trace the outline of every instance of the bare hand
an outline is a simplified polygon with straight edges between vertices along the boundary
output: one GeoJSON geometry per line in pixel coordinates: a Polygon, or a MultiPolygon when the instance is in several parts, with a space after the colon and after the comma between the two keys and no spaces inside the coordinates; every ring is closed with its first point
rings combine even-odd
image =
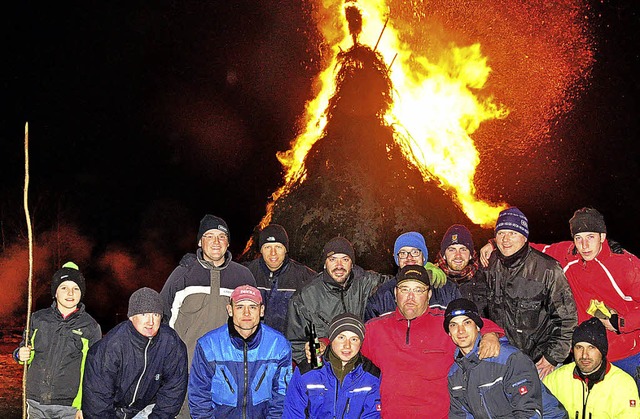
{"type": "Polygon", "coordinates": [[[498,356],[500,351],[500,344],[498,336],[496,333],[487,333],[481,337],[478,350],[478,355],[479,359],[489,358],[498,356]]]}
{"type": "Polygon", "coordinates": [[[608,318],[604,318],[606,319],[599,319],[608,331],[612,332],[617,333],[616,329],[613,326],[608,318]]]}
{"type": "Polygon", "coordinates": [[[19,349],[18,353],[18,357],[21,362],[26,362],[30,359],[31,353],[31,348],[27,346],[24,346],[19,349]]]}
{"type": "Polygon", "coordinates": [[[81,410],[77,410],[77,411],[75,415],[75,419],[83,419],[83,415],[81,410]]]}
{"type": "Polygon", "coordinates": [[[489,264],[489,260],[491,255],[494,250],[494,246],[489,242],[481,248],[480,253],[480,261],[482,266],[486,268],[489,264]]]}
{"type": "Polygon", "coordinates": [[[539,378],[542,380],[545,376],[552,372],[555,368],[553,365],[548,362],[544,356],[536,363],[536,367],[537,369],[539,374],[539,378]]]}
{"type": "MultiPolygon", "coordinates": [[[[305,342],[305,352],[306,358],[309,363],[311,363],[311,355],[309,342],[305,342]]],[[[319,356],[323,355],[326,349],[326,345],[321,340],[319,341],[320,347],[316,352],[317,356],[319,356]]]]}

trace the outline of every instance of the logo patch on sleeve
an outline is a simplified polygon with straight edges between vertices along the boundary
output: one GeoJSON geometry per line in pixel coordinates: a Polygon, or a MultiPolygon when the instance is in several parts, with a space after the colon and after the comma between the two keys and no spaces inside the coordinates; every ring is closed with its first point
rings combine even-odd
{"type": "Polygon", "coordinates": [[[635,408],[637,404],[637,401],[632,399],[632,400],[629,401],[630,405],[630,407],[635,408]]]}
{"type": "Polygon", "coordinates": [[[524,385],[520,387],[519,388],[518,390],[520,395],[524,395],[528,393],[528,388],[524,385]]]}
{"type": "Polygon", "coordinates": [[[376,406],[376,411],[380,412],[382,410],[381,408],[381,404],[379,403],[377,403],[376,406]]]}

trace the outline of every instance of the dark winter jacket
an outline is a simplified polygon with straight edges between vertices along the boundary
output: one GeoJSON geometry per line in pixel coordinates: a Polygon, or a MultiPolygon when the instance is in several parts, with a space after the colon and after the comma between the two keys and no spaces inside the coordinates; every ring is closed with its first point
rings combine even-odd
{"type": "Polygon", "coordinates": [[[508,343],[506,338],[500,338],[501,346],[499,356],[480,360],[478,356],[479,336],[474,348],[466,357],[458,348],[455,354],[455,362],[450,369],[448,377],[449,392],[451,399],[449,418],[530,418],[566,418],[567,414],[558,401],[541,383],[535,366],[531,360],[519,350],[508,343]]]}
{"type": "MultiPolygon", "coordinates": [[[[368,298],[365,310],[364,320],[366,321],[384,314],[394,312],[396,308],[396,302],[394,293],[394,289],[398,283],[395,277],[379,287],[375,294],[368,298]]],[[[450,301],[461,297],[458,287],[454,282],[447,280],[444,286],[437,288],[431,288],[432,295],[429,301],[429,306],[433,308],[438,308],[444,310],[450,301]]]]}
{"type": "MultiPolygon", "coordinates": [[[[100,326],[85,310],[84,303],[79,303],[76,311],[70,314],[67,318],[63,318],[54,301],[51,307],[37,311],[32,315],[29,336],[29,345],[32,349],[27,375],[27,398],[46,405],[60,405],[81,408],[82,394],[80,386],[83,377],[87,352],[92,345],[99,341],[102,336],[100,326]]],[[[19,347],[26,346],[23,340],[19,347]]],[[[17,360],[18,348],[14,354],[17,360]]]]}
{"type": "Polygon", "coordinates": [[[379,388],[380,384],[380,370],[369,360],[363,356],[359,355],[355,368],[346,374],[341,385],[335,374],[332,365],[326,357],[323,366],[318,369],[312,369],[306,361],[299,365],[292,378],[287,391],[283,418],[291,419],[306,418],[316,419],[335,418],[379,418],[381,409],[379,388]]]}
{"type": "Polygon", "coordinates": [[[188,254],[183,257],[178,267],[176,267],[167,280],[160,294],[164,301],[165,318],[187,346],[188,360],[190,366],[197,339],[211,330],[226,324],[228,317],[226,309],[231,294],[237,286],[248,284],[256,287],[256,282],[251,273],[247,268],[231,260],[231,253],[227,251],[224,264],[217,267],[203,259],[202,250],[198,249],[197,254],[188,254]]]}
{"type": "Polygon", "coordinates": [[[372,271],[367,271],[354,264],[344,287],[333,280],[326,271],[322,271],[308,284],[294,294],[290,301],[288,313],[287,336],[292,345],[293,355],[294,360],[299,363],[305,359],[304,347],[306,340],[305,327],[312,322],[315,326],[318,337],[328,337],[328,328],[332,319],[339,314],[349,312],[363,318],[365,305],[367,299],[377,287],[390,277],[372,271]]]}
{"type": "Polygon", "coordinates": [[[306,266],[292,259],[287,256],[284,261],[281,267],[275,271],[271,271],[267,266],[262,256],[244,265],[252,272],[257,284],[257,287],[261,292],[265,309],[265,313],[263,323],[277,330],[282,333],[286,333],[287,314],[289,301],[295,292],[300,289],[318,274],[306,266]]]}
{"type": "Polygon", "coordinates": [[[155,337],[149,339],[137,332],[130,320],[126,320],[115,327],[97,344],[90,349],[87,359],[83,393],[83,414],[85,419],[99,419],[130,418],[150,404],[156,403],[149,419],[172,418],[179,412],[184,400],[187,388],[187,362],[186,347],[175,331],[163,323],[155,337]]]}
{"type": "Polygon", "coordinates": [[[504,328],[509,341],[536,362],[543,356],[553,365],[563,362],[569,356],[573,331],[577,325],[576,304],[567,280],[560,266],[556,260],[532,248],[526,243],[524,248],[509,261],[510,268],[501,261],[497,251],[492,254],[487,272],[489,291],[489,318],[504,328]]]}
{"type": "Polygon", "coordinates": [[[485,271],[479,267],[477,254],[475,252],[466,267],[461,271],[456,271],[450,268],[445,259],[439,252],[436,256],[436,260],[435,264],[446,274],[447,280],[457,284],[462,298],[468,299],[474,302],[478,308],[481,317],[488,317],[488,310],[487,306],[488,290],[486,275],[485,271]]]}
{"type": "Polygon", "coordinates": [[[268,326],[260,324],[255,332],[246,339],[242,338],[234,328],[232,321],[227,324],[208,333],[198,340],[189,380],[189,405],[192,419],[215,418],[280,418],[283,411],[286,389],[291,377],[291,346],[283,335],[268,326]]]}

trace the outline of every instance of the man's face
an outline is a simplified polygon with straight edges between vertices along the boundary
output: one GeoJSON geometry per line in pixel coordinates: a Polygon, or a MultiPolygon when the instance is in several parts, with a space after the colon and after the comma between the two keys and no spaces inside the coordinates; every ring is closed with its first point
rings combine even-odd
{"type": "Polygon", "coordinates": [[[280,243],[266,243],[261,247],[260,251],[264,261],[267,266],[271,271],[275,271],[281,267],[284,262],[287,251],[284,245],[280,243]]]}
{"type": "Polygon", "coordinates": [[[574,234],[574,243],[583,260],[588,261],[592,260],[597,257],[602,248],[602,245],[606,238],[606,233],[586,232],[581,233],[574,234]]]}
{"type": "Polygon", "coordinates": [[[503,255],[508,257],[518,252],[525,244],[527,240],[525,236],[518,232],[513,230],[508,230],[504,229],[497,232],[495,237],[497,246],[503,255]]]}
{"type": "Polygon", "coordinates": [[[204,233],[198,244],[202,249],[204,259],[214,264],[214,266],[221,266],[224,262],[225,254],[229,245],[228,235],[223,231],[216,229],[210,229],[204,233]]]}
{"type": "Polygon", "coordinates": [[[135,329],[142,335],[146,337],[154,337],[158,332],[160,325],[162,317],[161,313],[145,313],[141,314],[137,314],[128,318],[132,322],[135,329]]]}
{"type": "Polygon", "coordinates": [[[426,312],[428,308],[428,303],[431,296],[431,291],[428,286],[418,281],[412,281],[410,280],[401,282],[394,290],[397,304],[399,310],[405,318],[410,320],[420,316],[426,312]]]}
{"type": "Polygon", "coordinates": [[[339,357],[342,362],[347,362],[359,353],[362,342],[356,334],[350,331],[344,331],[334,338],[334,339],[331,343],[332,352],[339,357]]]}
{"type": "Polygon", "coordinates": [[[473,348],[479,333],[479,329],[474,321],[468,317],[463,315],[453,317],[449,324],[449,335],[451,336],[452,340],[461,350],[464,355],[468,354],[473,348]]]}
{"type": "Polygon", "coordinates": [[[327,258],[325,262],[325,268],[330,277],[340,284],[344,284],[350,274],[352,267],[352,263],[351,259],[347,254],[337,253],[327,258]]]}
{"type": "Polygon", "coordinates": [[[56,291],[55,297],[57,302],[58,308],[61,312],[66,311],[74,310],[77,306],[80,300],[81,296],[81,292],[79,286],[73,281],[66,280],[62,282],[58,287],[56,291]]]}
{"type": "Polygon", "coordinates": [[[421,250],[413,247],[406,246],[399,249],[398,254],[398,265],[400,269],[408,265],[419,265],[424,266],[424,256],[421,250]],[[413,252],[416,256],[412,255],[413,252]]]}
{"type": "Polygon", "coordinates": [[[598,348],[587,342],[579,342],[574,345],[574,356],[576,364],[583,374],[590,374],[599,368],[603,360],[602,354],[598,348]]]}
{"type": "Polygon", "coordinates": [[[446,262],[450,269],[454,271],[460,271],[464,269],[468,264],[471,257],[471,253],[469,249],[465,246],[461,244],[453,244],[445,249],[445,255],[444,255],[446,262]]]}
{"type": "Polygon", "coordinates": [[[260,322],[260,318],[264,315],[264,305],[255,303],[255,302],[248,300],[243,300],[245,301],[233,302],[227,306],[228,315],[232,317],[233,324],[238,332],[244,337],[250,336],[257,328],[260,322]]]}

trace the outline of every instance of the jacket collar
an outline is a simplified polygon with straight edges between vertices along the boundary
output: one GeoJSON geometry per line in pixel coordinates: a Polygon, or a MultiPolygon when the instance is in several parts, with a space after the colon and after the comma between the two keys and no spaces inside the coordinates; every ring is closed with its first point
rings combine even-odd
{"type": "Polygon", "coordinates": [[[266,264],[262,256],[259,257],[259,261],[258,263],[264,274],[268,277],[275,277],[279,276],[286,271],[289,265],[290,257],[286,255],[282,265],[275,271],[271,271],[266,264]]]}
{"type": "Polygon", "coordinates": [[[349,289],[353,281],[354,275],[354,269],[355,265],[353,265],[350,273],[347,279],[346,279],[344,287],[340,284],[335,281],[328,273],[325,268],[322,272],[322,278],[324,283],[330,290],[339,291],[345,291],[349,289]]]}
{"type": "Polygon", "coordinates": [[[573,373],[573,378],[581,381],[585,383],[590,390],[595,384],[605,379],[606,374],[610,371],[611,366],[608,360],[605,357],[600,367],[595,371],[589,375],[585,375],[581,372],[576,363],[573,373]]]}
{"type": "Polygon", "coordinates": [[[521,265],[529,254],[531,250],[530,246],[528,241],[526,241],[523,247],[514,254],[510,256],[503,256],[498,247],[496,254],[501,264],[506,267],[509,268],[515,267],[521,265]]]}
{"type": "Polygon", "coordinates": [[[143,348],[147,346],[147,344],[154,345],[157,340],[157,336],[161,333],[162,324],[160,327],[156,336],[149,338],[144,336],[137,331],[134,326],[130,319],[126,320],[127,325],[127,329],[131,337],[131,339],[134,345],[139,348],[143,348]]]}
{"type": "Polygon", "coordinates": [[[242,350],[246,342],[249,350],[255,349],[259,344],[261,340],[262,330],[262,322],[259,323],[254,333],[245,339],[238,332],[235,328],[233,322],[232,317],[229,317],[227,324],[229,335],[232,343],[236,349],[242,350]]]}
{"type": "Polygon", "coordinates": [[[206,269],[211,270],[222,270],[226,268],[232,260],[232,255],[228,249],[225,254],[225,259],[224,263],[220,266],[215,266],[210,262],[204,259],[203,255],[202,248],[198,248],[196,252],[197,259],[200,264],[206,269]]]}

